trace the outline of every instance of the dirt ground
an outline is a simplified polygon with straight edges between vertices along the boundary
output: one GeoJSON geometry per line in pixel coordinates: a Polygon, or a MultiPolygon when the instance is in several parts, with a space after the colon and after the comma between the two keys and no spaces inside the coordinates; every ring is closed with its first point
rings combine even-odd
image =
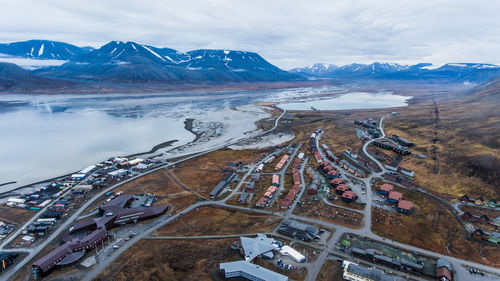
{"type": "Polygon", "coordinates": [[[169,171],[183,184],[189,188],[196,191],[201,195],[209,198],[209,194],[212,190],[219,182],[225,178],[226,174],[219,170],[204,170],[193,168],[177,168],[169,171]]]}
{"type": "Polygon", "coordinates": [[[237,211],[229,209],[213,207],[201,207],[184,215],[181,219],[169,224],[155,232],[154,236],[191,236],[214,235],[219,235],[242,234],[264,232],[269,232],[276,228],[281,220],[280,218],[256,213],[237,211]]]}
{"type": "Polygon", "coordinates": [[[328,222],[330,223],[337,224],[356,229],[361,227],[363,220],[363,215],[359,213],[345,210],[338,208],[326,205],[321,201],[314,201],[310,200],[303,196],[301,200],[304,204],[301,206],[297,205],[293,213],[299,215],[310,218],[313,218],[328,222]]]}
{"type": "Polygon", "coordinates": [[[326,260],[321,269],[316,280],[319,281],[340,281],[344,280],[343,277],[343,271],[342,266],[341,268],[342,263],[336,260],[332,260],[328,259],[330,260],[326,260]]]}
{"type": "Polygon", "coordinates": [[[210,275],[218,269],[219,263],[233,261],[242,259],[239,252],[229,248],[236,239],[208,239],[206,240],[141,240],[120,256],[99,275],[96,280],[101,281],[114,280],[112,281],[129,280],[165,280],[166,277],[169,280],[212,280],[210,275]]]}
{"type": "Polygon", "coordinates": [[[4,221],[18,225],[24,223],[36,214],[36,212],[31,210],[16,208],[11,207],[2,205],[0,205],[0,221],[4,221]]]}
{"type": "MultiPolygon", "coordinates": [[[[123,191],[125,195],[133,195],[149,193],[155,194],[159,199],[153,203],[156,205],[163,205],[165,204],[170,205],[169,208],[177,212],[187,207],[196,201],[197,197],[192,193],[186,190],[180,186],[170,177],[165,169],[161,169],[157,171],[125,184],[113,190],[114,192],[123,191]]],[[[102,197],[86,209],[85,213],[92,211],[102,204],[103,204],[106,197],[102,197]]]]}
{"type": "Polygon", "coordinates": [[[258,150],[243,150],[221,149],[187,161],[178,164],[175,168],[187,168],[208,170],[219,171],[223,168],[230,165],[230,163],[238,160],[243,162],[244,164],[259,156],[263,152],[258,150]]]}

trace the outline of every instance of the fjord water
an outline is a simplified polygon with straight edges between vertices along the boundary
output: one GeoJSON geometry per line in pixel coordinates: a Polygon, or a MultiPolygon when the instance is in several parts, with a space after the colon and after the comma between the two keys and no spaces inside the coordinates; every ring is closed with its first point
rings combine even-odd
{"type": "MultiPolygon", "coordinates": [[[[0,95],[0,157],[0,184],[14,181],[18,183],[0,186],[0,193],[23,185],[77,171],[88,165],[102,161],[113,156],[120,156],[149,151],[153,146],[167,141],[178,140],[171,146],[160,152],[192,142],[196,136],[184,128],[185,118],[192,118],[206,122],[213,121],[223,123],[222,132],[226,139],[219,138],[221,142],[242,137],[245,132],[256,129],[254,121],[270,116],[252,104],[256,102],[286,102],[294,99],[307,102],[300,103],[302,109],[312,106],[322,109],[321,105],[322,101],[307,101],[309,98],[328,93],[345,92],[345,89],[334,87],[307,88],[261,91],[176,93],[160,94],[125,94],[21,95],[0,95]],[[236,112],[234,108],[244,108],[236,112]]],[[[392,100],[386,99],[386,107],[396,105],[392,100]]],[[[292,102],[283,107],[294,109],[292,102]]],[[[395,97],[399,105],[403,104],[399,97],[395,97]]]]}
{"type": "Polygon", "coordinates": [[[313,109],[322,110],[338,110],[357,109],[380,108],[384,108],[406,106],[408,100],[412,97],[390,94],[392,93],[377,93],[355,92],[350,92],[350,93],[327,99],[320,99],[300,102],[286,103],[280,105],[281,108],[288,110],[309,110],[313,109]]]}

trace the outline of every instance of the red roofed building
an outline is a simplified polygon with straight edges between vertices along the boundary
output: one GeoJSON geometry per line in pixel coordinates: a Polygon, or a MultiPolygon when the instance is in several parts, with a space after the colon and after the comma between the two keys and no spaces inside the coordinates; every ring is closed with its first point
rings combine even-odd
{"type": "Polygon", "coordinates": [[[392,203],[397,203],[403,198],[402,194],[398,192],[393,191],[389,193],[388,201],[392,203]]]}
{"type": "Polygon", "coordinates": [[[333,187],[335,187],[339,185],[344,183],[344,180],[340,178],[334,178],[334,179],[330,181],[330,185],[333,187]]]}
{"type": "Polygon", "coordinates": [[[389,193],[393,191],[394,188],[393,185],[389,184],[385,183],[387,184],[384,184],[380,186],[380,190],[379,193],[384,195],[388,195],[389,193]]]}
{"type": "Polygon", "coordinates": [[[327,177],[331,179],[339,177],[340,175],[339,171],[335,170],[330,170],[329,172],[328,170],[327,177]]]}
{"type": "Polygon", "coordinates": [[[398,211],[403,213],[410,214],[413,207],[413,203],[411,201],[405,200],[400,200],[397,207],[398,211]]]}
{"type": "Polygon", "coordinates": [[[441,267],[436,270],[436,278],[439,280],[448,281],[452,281],[452,275],[448,268],[444,267],[441,267]]]}
{"type": "Polygon", "coordinates": [[[351,191],[347,191],[342,194],[342,200],[346,202],[351,202],[356,200],[357,198],[357,194],[355,192],[351,191]]]}
{"type": "Polygon", "coordinates": [[[338,185],[336,189],[336,193],[341,194],[342,194],[347,191],[350,191],[351,190],[350,186],[349,186],[345,184],[342,184],[338,185]]]}

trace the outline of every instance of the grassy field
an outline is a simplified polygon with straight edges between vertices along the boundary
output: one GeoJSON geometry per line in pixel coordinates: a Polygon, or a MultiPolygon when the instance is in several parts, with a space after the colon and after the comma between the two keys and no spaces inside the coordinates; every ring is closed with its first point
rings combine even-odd
{"type": "Polygon", "coordinates": [[[230,209],[211,207],[201,207],[196,210],[191,211],[180,219],[173,222],[158,230],[154,235],[157,236],[191,236],[214,235],[219,235],[242,234],[264,232],[270,232],[278,226],[281,219],[277,217],[255,213],[231,210],[230,209]]]}
{"type": "Polygon", "coordinates": [[[340,281],[344,280],[343,277],[343,270],[341,266],[342,264],[341,262],[334,260],[326,260],[321,269],[316,280],[319,281],[340,281]]]}
{"type": "Polygon", "coordinates": [[[141,240],[120,256],[102,272],[95,280],[102,281],[112,280],[116,281],[125,280],[170,280],[212,280],[210,276],[212,273],[218,270],[219,263],[237,260],[241,259],[240,253],[229,248],[236,239],[208,239],[206,240],[141,240]]]}

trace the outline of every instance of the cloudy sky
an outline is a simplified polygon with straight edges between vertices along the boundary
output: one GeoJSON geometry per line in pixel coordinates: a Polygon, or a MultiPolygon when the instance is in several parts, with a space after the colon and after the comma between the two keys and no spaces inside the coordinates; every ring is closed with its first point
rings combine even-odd
{"type": "Polygon", "coordinates": [[[203,48],[232,49],[254,51],[278,66],[286,69],[318,62],[330,63],[342,65],[354,62],[367,63],[377,61],[407,63],[426,62],[441,64],[448,62],[487,62],[500,64],[500,0],[434,0],[430,1],[380,0],[271,1],[265,0],[237,1],[233,0],[177,1],[164,0],[128,1],[25,0],[0,0],[0,42],[7,42],[31,39],[47,39],[67,42],[82,46],[87,45],[98,47],[112,40],[133,41],[151,45],[169,47],[182,51],[203,48]]]}

